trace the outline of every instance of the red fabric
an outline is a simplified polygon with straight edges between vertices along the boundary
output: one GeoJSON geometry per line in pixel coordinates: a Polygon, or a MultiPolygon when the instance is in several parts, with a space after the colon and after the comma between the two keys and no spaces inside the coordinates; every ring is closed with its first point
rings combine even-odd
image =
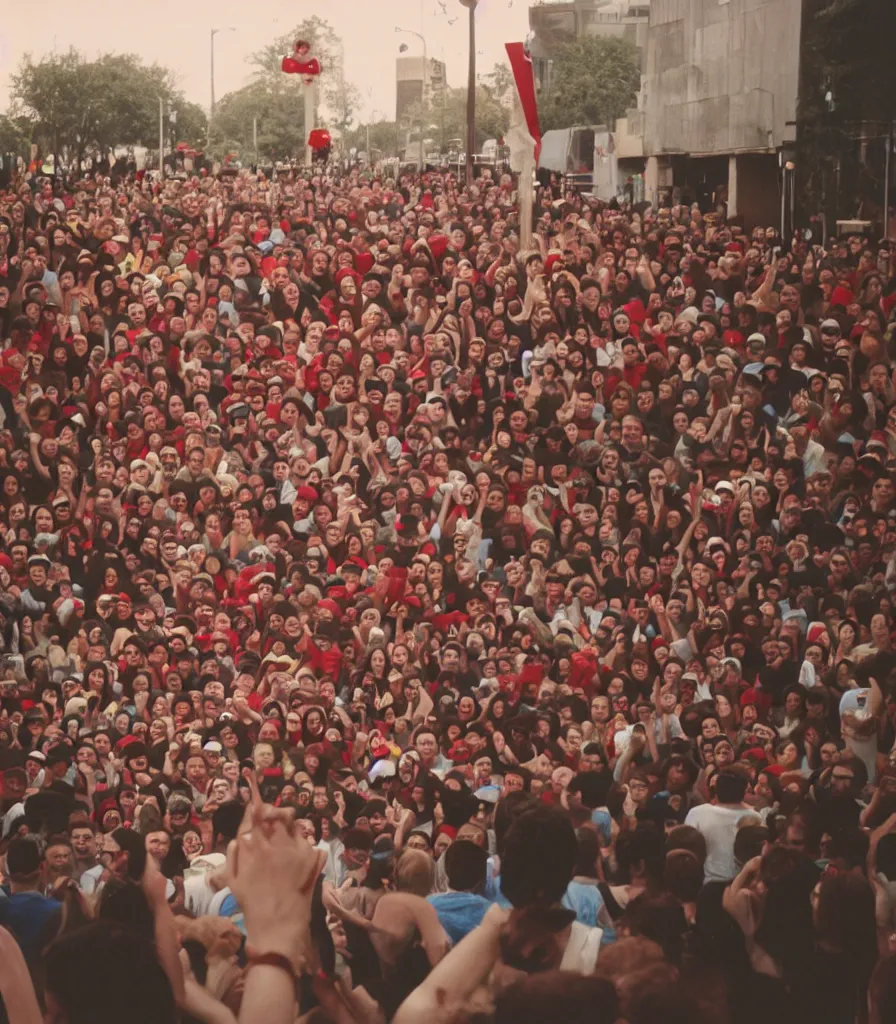
{"type": "Polygon", "coordinates": [[[532,59],[524,43],[509,43],[505,46],[514,77],[516,87],[525,117],[529,133],[535,141],[535,160],[538,161],[541,147],[541,132],[538,115],[532,59]]]}
{"type": "Polygon", "coordinates": [[[313,150],[319,150],[327,148],[331,145],[331,136],[327,129],[315,128],[309,133],[308,144],[313,150]]]}
{"type": "Polygon", "coordinates": [[[305,61],[300,61],[293,57],[285,56],[282,60],[281,68],[283,72],[290,74],[299,74],[310,77],[318,76],[321,72],[321,66],[319,62],[316,58],[310,58],[305,61]]]}

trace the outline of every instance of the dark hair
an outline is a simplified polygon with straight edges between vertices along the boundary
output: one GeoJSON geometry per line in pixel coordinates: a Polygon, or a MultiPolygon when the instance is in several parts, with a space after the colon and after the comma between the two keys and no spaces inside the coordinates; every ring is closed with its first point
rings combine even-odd
{"type": "Polygon", "coordinates": [[[766,826],[757,820],[749,819],[736,830],[733,848],[734,857],[737,864],[743,865],[755,857],[761,855],[765,843],[769,838],[769,832],[766,826]]]}
{"type": "Polygon", "coordinates": [[[488,855],[485,849],[468,840],[457,840],[449,847],[445,854],[444,864],[449,885],[453,890],[461,892],[475,892],[481,889],[485,883],[488,855]]]}
{"type": "Polygon", "coordinates": [[[146,938],[152,940],[154,935],[154,917],[140,882],[112,877],[104,885],[101,890],[97,914],[98,919],[111,925],[119,926],[146,938]]]}
{"type": "Polygon", "coordinates": [[[565,1021],[571,1024],[587,1021],[591,1024],[613,1024],[619,1014],[618,998],[613,983],[604,979],[560,970],[548,971],[523,978],[507,988],[497,997],[494,1010],[494,1024],[543,1024],[547,1021],[565,1021]]]}
{"type": "Polygon", "coordinates": [[[152,937],[106,922],[96,922],[56,939],[43,953],[46,989],[60,1005],[68,1024],[119,1024],[124,1013],[132,1024],[173,1024],[178,1018],[172,987],[158,958],[152,937]]]}
{"type": "Polygon", "coordinates": [[[577,855],[574,874],[589,877],[594,877],[597,859],[600,853],[600,847],[597,833],[591,828],[583,827],[576,830],[577,848],[577,855]]]}
{"type": "Polygon", "coordinates": [[[704,867],[702,862],[690,848],[679,847],[670,851],[666,854],[663,877],[664,888],[678,900],[685,903],[696,902],[704,883],[704,867]]]}
{"type": "Polygon", "coordinates": [[[828,948],[833,948],[845,956],[855,968],[864,974],[865,984],[877,957],[877,930],[875,914],[875,896],[870,884],[865,878],[850,872],[842,872],[835,874],[826,874],[822,879],[818,901],[816,925],[819,941],[828,948]]]}
{"type": "Polygon", "coordinates": [[[228,842],[236,838],[239,827],[245,813],[245,809],[238,801],[228,801],[215,809],[212,815],[213,832],[215,839],[220,838],[228,842]]]}
{"type": "Polygon", "coordinates": [[[639,866],[650,885],[656,885],[662,877],[665,859],[665,841],[662,833],[651,823],[643,823],[633,831],[620,835],[616,845],[616,854],[619,878],[626,883],[630,881],[633,869],[639,866]]]}
{"type": "Polygon", "coordinates": [[[516,909],[534,904],[550,904],[559,902],[573,876],[578,850],[576,836],[569,818],[559,810],[543,807],[522,814],[514,821],[505,838],[502,857],[501,890],[516,909]]]}
{"type": "Polygon", "coordinates": [[[504,840],[515,820],[523,814],[541,806],[536,798],[528,793],[516,791],[509,794],[499,802],[495,813],[494,824],[497,854],[502,857],[504,840]]]}
{"type": "Polygon", "coordinates": [[[742,801],[746,793],[748,781],[744,774],[726,769],[716,774],[715,779],[715,790],[718,801],[722,804],[736,804],[742,801]]]}
{"type": "Polygon", "coordinates": [[[120,826],[111,832],[111,838],[129,855],[127,876],[136,881],[141,880],[145,871],[146,861],[145,843],[143,837],[131,829],[120,826]]]}
{"type": "Polygon", "coordinates": [[[792,970],[801,967],[814,945],[814,930],[810,897],[817,876],[813,864],[807,855],[787,847],[776,846],[763,856],[760,868],[760,878],[765,885],[766,895],[763,917],[756,931],[756,941],[768,954],[782,966],[785,976],[792,970]]]}
{"type": "Polygon", "coordinates": [[[631,901],[624,913],[623,920],[632,935],[648,938],[660,945],[669,963],[680,964],[684,950],[685,936],[689,929],[688,922],[681,904],[671,893],[660,893],[655,895],[644,893],[631,901]]]}
{"type": "Polygon", "coordinates": [[[606,805],[610,790],[613,784],[613,774],[608,771],[590,771],[577,774],[571,781],[568,788],[570,792],[580,792],[583,805],[589,809],[594,809],[606,805]]]}

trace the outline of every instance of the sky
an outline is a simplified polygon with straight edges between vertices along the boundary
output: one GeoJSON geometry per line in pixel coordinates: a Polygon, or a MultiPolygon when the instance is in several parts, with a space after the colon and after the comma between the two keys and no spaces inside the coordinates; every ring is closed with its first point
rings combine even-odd
{"type": "MultiPolygon", "coordinates": [[[[186,97],[208,108],[210,98],[209,35],[211,28],[236,28],[235,32],[220,32],[215,41],[215,98],[246,84],[251,77],[247,56],[314,13],[328,20],[345,44],[346,77],[360,89],[363,105],[359,120],[395,117],[395,61],[400,43],[407,43],[409,56],[423,53],[419,40],[395,32],[396,26],[420,32],[427,38],[428,55],[446,61],[449,86],[456,87],[466,84],[467,52],[467,11],[458,0],[264,0],[155,0],[150,4],[129,0],[87,0],[83,4],[64,0],[42,0],[37,17],[31,4],[9,2],[0,21],[0,111],[7,109],[11,75],[26,52],[35,58],[73,46],[91,58],[102,52],[134,52],[148,63],[157,62],[172,68],[186,97]]],[[[480,0],[477,10],[477,69],[484,74],[504,57],[504,42],[523,41],[528,29],[527,0],[480,0]]]]}

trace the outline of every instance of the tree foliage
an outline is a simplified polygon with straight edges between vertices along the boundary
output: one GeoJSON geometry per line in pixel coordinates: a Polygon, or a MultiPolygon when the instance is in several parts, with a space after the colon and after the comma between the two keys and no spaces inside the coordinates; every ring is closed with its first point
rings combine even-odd
{"type": "Polygon", "coordinates": [[[508,63],[500,62],[494,65],[492,71],[482,76],[480,83],[494,98],[498,103],[509,103],[514,85],[513,73],[508,63]]]}
{"type": "MultiPolygon", "coordinates": [[[[467,101],[467,88],[446,89],[443,102],[438,96],[429,101],[423,111],[423,120],[426,138],[431,140],[435,149],[440,149],[452,139],[464,139],[466,131],[467,101]]],[[[476,91],[476,144],[478,149],[489,139],[502,138],[509,126],[510,108],[500,101],[494,90],[480,83],[476,91]]],[[[402,128],[411,128],[416,134],[420,123],[421,111],[419,103],[409,107],[402,128]]]]}
{"type": "Polygon", "coordinates": [[[115,147],[136,145],[157,146],[159,99],[183,112],[178,138],[193,144],[199,143],[205,132],[205,113],[195,104],[187,103],[176,88],[170,71],[156,64],[146,65],[134,54],[104,54],[91,61],[73,48],[66,53],[50,55],[36,61],[26,54],[12,78],[10,119],[47,153],[56,152],[75,166],[88,154],[106,154],[115,147]]]}
{"type": "Polygon", "coordinates": [[[342,142],[344,149],[347,151],[353,148],[359,151],[368,151],[368,137],[370,149],[376,159],[384,157],[393,157],[399,155],[398,144],[398,129],[395,121],[374,121],[369,124],[363,123],[351,129],[344,134],[342,142]]]}
{"type": "Polygon", "coordinates": [[[640,63],[636,47],[625,40],[602,37],[585,37],[564,45],[553,58],[547,92],[539,95],[539,113],[541,128],[545,130],[570,127],[574,125],[613,125],[634,103],[640,84],[640,63]]]}
{"type": "Polygon", "coordinates": [[[258,153],[261,159],[280,159],[302,154],[308,134],[304,119],[305,86],[300,76],[285,74],[281,69],[282,56],[292,53],[295,40],[302,39],[309,41],[312,53],[321,61],[322,72],[319,80],[318,119],[319,123],[344,134],[354,121],[360,104],[360,95],[356,87],[345,80],[342,43],[330,25],[323,19],[313,15],[250,56],[249,62],[254,71],[254,78],[247,86],[225,95],[216,107],[212,133],[213,150],[237,151],[245,157],[253,157],[253,119],[257,121],[258,153]]]}
{"type": "Polygon", "coordinates": [[[886,125],[896,119],[896,69],[890,51],[896,24],[896,7],[891,0],[806,0],[803,9],[797,147],[798,196],[805,216],[825,211],[831,224],[836,219],[861,214],[873,220],[882,207],[886,125]]]}

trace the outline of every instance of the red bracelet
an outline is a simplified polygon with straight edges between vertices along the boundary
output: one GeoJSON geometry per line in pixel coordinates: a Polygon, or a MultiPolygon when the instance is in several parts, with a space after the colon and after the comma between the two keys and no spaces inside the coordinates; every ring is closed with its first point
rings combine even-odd
{"type": "Polygon", "coordinates": [[[291,960],[283,954],[275,952],[259,953],[246,947],[247,969],[259,965],[271,966],[285,971],[290,977],[294,985],[298,984],[300,976],[291,960]]]}

